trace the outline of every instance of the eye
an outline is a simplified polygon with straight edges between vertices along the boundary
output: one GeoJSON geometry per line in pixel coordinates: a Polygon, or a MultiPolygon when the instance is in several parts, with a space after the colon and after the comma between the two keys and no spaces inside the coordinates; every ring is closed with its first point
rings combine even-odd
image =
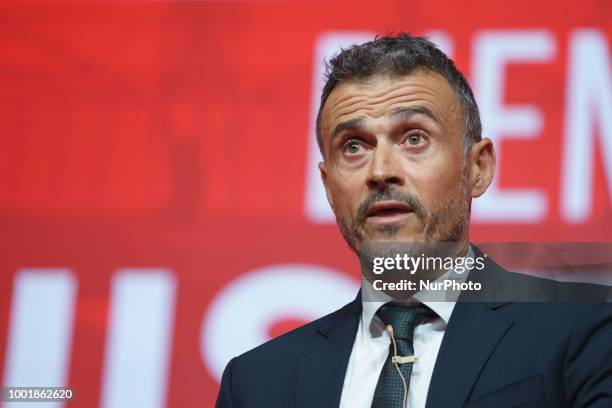
{"type": "Polygon", "coordinates": [[[417,145],[419,144],[421,140],[421,136],[417,134],[413,134],[409,135],[407,140],[409,144],[413,145],[417,145]]]}
{"type": "Polygon", "coordinates": [[[411,129],[407,134],[407,135],[405,139],[405,144],[407,144],[411,146],[418,146],[424,143],[425,141],[425,137],[421,131],[417,129],[411,129]]]}
{"type": "Polygon", "coordinates": [[[349,140],[345,145],[344,149],[346,153],[353,154],[357,154],[361,150],[362,146],[360,142],[355,140],[349,140]]]}

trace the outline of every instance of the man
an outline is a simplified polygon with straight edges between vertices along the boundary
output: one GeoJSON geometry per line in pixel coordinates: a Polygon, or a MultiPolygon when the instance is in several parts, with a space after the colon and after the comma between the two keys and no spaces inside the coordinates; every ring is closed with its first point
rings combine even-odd
{"type": "MultiPolygon", "coordinates": [[[[483,253],[469,245],[469,217],[472,198],[484,194],[494,175],[495,157],[492,141],[482,137],[478,109],[468,83],[450,60],[426,39],[403,34],[383,37],[345,50],[331,60],[317,120],[317,137],[324,160],[320,165],[321,176],[340,230],[350,246],[362,259],[364,286],[357,298],[342,309],[269,342],[230,361],[223,376],[217,407],[412,407],[416,408],[489,407],[612,407],[612,312],[609,304],[592,302],[570,303],[524,302],[541,293],[558,293],[556,286],[507,272],[488,259],[482,272],[473,267],[467,278],[471,281],[493,282],[493,298],[473,298],[461,292],[461,301],[433,302],[416,289],[400,292],[408,301],[400,305],[386,289],[371,297],[374,279],[367,261],[396,249],[393,244],[415,244],[426,252],[427,246],[445,242],[444,253],[453,259],[482,258],[483,253]]],[[[454,272],[437,269],[428,274],[420,270],[419,278],[434,282],[454,272]]]]}

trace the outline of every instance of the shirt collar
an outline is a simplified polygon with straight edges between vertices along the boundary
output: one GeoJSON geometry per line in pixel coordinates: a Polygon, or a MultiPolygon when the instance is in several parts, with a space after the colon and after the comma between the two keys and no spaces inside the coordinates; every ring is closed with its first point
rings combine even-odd
{"type": "MultiPolygon", "coordinates": [[[[371,282],[362,278],[362,291],[371,293],[376,295],[362,296],[362,323],[364,328],[369,328],[370,332],[374,331],[379,332],[383,330],[383,325],[376,313],[380,307],[392,299],[391,296],[374,289],[371,282]],[[373,299],[375,298],[382,299],[379,301],[367,301],[364,299],[373,299]]],[[[414,294],[411,298],[416,300],[425,305],[435,312],[444,322],[447,325],[457,300],[447,301],[443,301],[431,300],[435,297],[434,291],[428,290],[423,290],[414,294]]],[[[440,282],[446,280],[452,273],[452,278],[459,282],[465,281],[469,272],[469,270],[462,273],[458,273],[453,270],[449,270],[433,282],[440,282]]],[[[471,245],[468,245],[468,250],[464,258],[474,258],[474,253],[471,245]]]]}

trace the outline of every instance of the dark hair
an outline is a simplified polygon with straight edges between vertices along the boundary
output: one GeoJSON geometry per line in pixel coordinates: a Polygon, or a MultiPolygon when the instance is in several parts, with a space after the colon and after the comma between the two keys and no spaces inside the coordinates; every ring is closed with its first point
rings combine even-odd
{"type": "Polygon", "coordinates": [[[427,69],[441,74],[447,81],[458,97],[463,111],[464,123],[464,144],[466,155],[473,143],[480,140],[482,131],[478,107],[469,84],[463,75],[456,67],[454,62],[425,37],[412,36],[406,33],[400,33],[396,35],[377,36],[373,41],[343,49],[326,64],[326,81],[322,92],[320,104],[316,122],[316,134],[319,147],[323,155],[323,148],[321,122],[323,107],[330,94],[338,84],[358,80],[364,80],[379,75],[404,76],[420,68],[427,69]]]}

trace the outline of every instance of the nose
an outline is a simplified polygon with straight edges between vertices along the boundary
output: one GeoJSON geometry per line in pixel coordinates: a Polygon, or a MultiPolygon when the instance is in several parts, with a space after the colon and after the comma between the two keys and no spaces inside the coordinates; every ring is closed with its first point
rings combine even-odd
{"type": "Polygon", "coordinates": [[[383,142],[384,143],[378,143],[374,149],[372,160],[370,166],[367,182],[368,187],[373,190],[383,190],[388,189],[394,186],[403,186],[405,181],[398,160],[400,159],[394,156],[393,146],[383,142]]]}

